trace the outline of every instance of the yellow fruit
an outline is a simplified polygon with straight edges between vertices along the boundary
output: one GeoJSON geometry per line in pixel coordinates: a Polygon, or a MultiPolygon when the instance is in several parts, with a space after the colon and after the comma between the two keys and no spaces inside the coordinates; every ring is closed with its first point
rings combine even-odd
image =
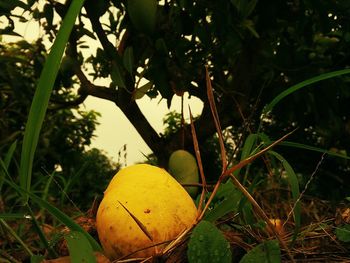
{"type": "MultiPolygon", "coordinates": [[[[197,163],[195,157],[190,153],[184,150],[177,150],[172,153],[169,159],[169,172],[179,183],[184,184],[192,184],[199,183],[199,176],[197,163]]],[[[198,187],[185,186],[185,190],[193,197],[195,197],[198,191],[198,187]]]]}
{"type": "Polygon", "coordinates": [[[104,197],[98,209],[96,221],[99,238],[106,255],[111,259],[115,259],[126,256],[132,253],[129,257],[145,257],[152,256],[161,251],[167,244],[159,244],[168,241],[177,237],[181,232],[190,227],[195,223],[197,211],[196,207],[192,199],[180,184],[163,169],[153,166],[145,164],[137,164],[123,169],[116,174],[108,186],[104,194],[104,197]],[[147,235],[151,236],[152,242],[147,235]],[[143,226],[147,230],[142,230],[143,226]],[[143,248],[154,246],[147,249],[143,248]]]}

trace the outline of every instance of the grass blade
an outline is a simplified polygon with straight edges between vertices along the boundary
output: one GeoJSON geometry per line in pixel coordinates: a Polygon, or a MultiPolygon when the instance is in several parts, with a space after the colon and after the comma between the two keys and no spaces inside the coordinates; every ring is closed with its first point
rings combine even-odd
{"type": "Polygon", "coordinates": [[[11,220],[24,219],[26,215],[23,213],[0,213],[0,219],[7,220],[11,220]]]}
{"type": "MultiPolygon", "coordinates": [[[[4,166],[1,168],[0,166],[0,194],[1,192],[5,176],[7,172],[11,161],[15,150],[17,145],[17,141],[13,142],[15,143],[12,143],[6,155],[5,154],[5,158],[1,166],[4,166]]],[[[1,197],[1,193],[0,195],[1,197]]]]}
{"type": "MultiPolygon", "coordinates": [[[[242,161],[246,159],[251,155],[254,154],[255,149],[252,148],[257,144],[258,135],[256,134],[249,134],[244,143],[241,154],[240,161],[242,161]]],[[[240,174],[240,170],[242,169],[237,169],[234,174],[236,176],[238,176],[240,174]]],[[[245,178],[243,181],[243,184],[245,184],[245,178]]]]}
{"type": "Polygon", "coordinates": [[[54,249],[50,246],[49,242],[46,237],[43,230],[40,226],[33,212],[29,206],[27,206],[29,211],[32,223],[33,230],[37,233],[42,244],[45,249],[47,249],[49,256],[55,258],[58,256],[54,249]]]}
{"type": "Polygon", "coordinates": [[[287,174],[289,183],[291,188],[293,201],[295,202],[294,207],[295,207],[293,212],[295,224],[295,229],[293,238],[293,242],[295,240],[301,225],[301,203],[299,202],[299,198],[300,194],[299,185],[297,177],[292,167],[283,156],[278,153],[273,151],[269,151],[268,153],[272,155],[278,159],[282,164],[287,174]]]}
{"type": "Polygon", "coordinates": [[[72,262],[74,263],[77,262],[96,263],[96,259],[93,253],[93,250],[87,238],[81,232],[73,231],[72,232],[65,236],[67,243],[69,251],[71,263],[72,262]]]}
{"type": "Polygon", "coordinates": [[[6,168],[8,168],[12,159],[14,152],[17,146],[17,141],[14,141],[11,145],[4,159],[4,162],[6,166],[6,168]]]}
{"type": "MultiPolygon", "coordinates": [[[[84,0],[73,0],[59,30],[57,37],[48,56],[43,69],[41,73],[31,106],[25,130],[22,149],[20,167],[20,184],[23,189],[30,190],[32,169],[35,151],[37,146],[40,132],[45,115],[52,90],[59,68],[61,59],[72,28],[84,2],[84,0]]],[[[28,196],[25,192],[23,201],[28,202],[28,196]]]]}
{"type": "Polygon", "coordinates": [[[320,75],[301,82],[285,90],[275,97],[264,109],[262,115],[264,115],[272,111],[273,107],[278,103],[284,98],[289,95],[297,91],[302,88],[317,82],[331,78],[332,78],[350,73],[350,69],[345,69],[343,70],[335,71],[323,74],[320,75]]]}
{"type": "Polygon", "coordinates": [[[72,219],[67,215],[57,208],[41,198],[34,194],[25,190],[14,183],[10,182],[9,180],[5,179],[5,182],[8,184],[18,192],[22,194],[24,194],[28,195],[31,199],[33,201],[39,205],[40,207],[44,208],[53,216],[63,224],[73,231],[77,231],[80,232],[87,237],[94,251],[103,251],[97,241],[78,224],[72,219]]]}
{"type": "Polygon", "coordinates": [[[327,153],[327,155],[331,156],[338,157],[350,160],[350,157],[346,155],[338,153],[320,148],[312,146],[294,142],[286,141],[280,143],[280,146],[284,146],[298,148],[313,151],[323,153],[327,153]]]}
{"type": "Polygon", "coordinates": [[[19,243],[29,256],[33,256],[34,255],[30,249],[24,242],[17,234],[5,221],[6,220],[0,219],[0,223],[9,234],[11,234],[14,239],[19,243]]]}

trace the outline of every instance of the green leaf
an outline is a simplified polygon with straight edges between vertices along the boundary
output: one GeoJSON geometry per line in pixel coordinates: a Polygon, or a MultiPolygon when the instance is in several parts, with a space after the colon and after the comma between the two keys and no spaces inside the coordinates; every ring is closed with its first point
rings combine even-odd
{"type": "Polygon", "coordinates": [[[350,224],[345,224],[345,225],[338,227],[335,232],[337,237],[340,241],[346,242],[350,242],[350,224]]]}
{"type": "Polygon", "coordinates": [[[19,0],[1,0],[0,3],[0,12],[9,12],[14,9],[14,8],[19,7],[23,8],[25,10],[29,10],[29,6],[21,1],[19,0]],[[4,10],[1,10],[2,9],[4,10]]]}
{"type": "Polygon", "coordinates": [[[231,212],[237,211],[239,203],[242,197],[242,193],[238,190],[234,186],[231,181],[228,181],[227,183],[220,185],[217,195],[218,197],[220,194],[220,192],[224,192],[221,198],[224,200],[218,202],[214,207],[205,214],[205,220],[212,222],[220,218],[221,218],[231,212]]]}
{"type": "Polygon", "coordinates": [[[251,15],[251,14],[254,10],[258,1],[256,0],[252,0],[247,2],[244,15],[247,17],[247,16],[251,15]]]}
{"type": "Polygon", "coordinates": [[[297,91],[302,88],[320,81],[350,73],[350,69],[345,69],[343,70],[335,71],[323,74],[320,75],[301,82],[285,90],[275,97],[264,109],[262,115],[263,116],[269,113],[274,107],[274,106],[287,96],[297,91]]]}
{"type": "Polygon", "coordinates": [[[257,2],[257,0],[250,0],[252,1],[247,0],[241,1],[243,0],[231,0],[231,3],[235,6],[237,10],[243,18],[245,18],[249,16],[252,13],[256,6],[257,2]]]}
{"type": "Polygon", "coordinates": [[[201,221],[194,229],[191,235],[190,240],[188,244],[188,248],[187,255],[189,263],[211,262],[212,263],[218,262],[219,263],[228,263],[232,262],[232,255],[229,242],[225,238],[221,231],[213,224],[207,221],[201,221]]]}
{"type": "Polygon", "coordinates": [[[168,56],[169,54],[169,52],[166,44],[163,38],[158,38],[160,39],[157,39],[155,43],[155,47],[158,52],[160,52],[160,54],[168,56]]]}
{"type": "MultiPolygon", "coordinates": [[[[48,56],[43,69],[41,73],[31,106],[25,130],[23,142],[21,158],[19,174],[20,174],[20,186],[29,192],[31,183],[32,169],[35,151],[37,146],[40,132],[43,123],[53,86],[59,69],[62,56],[72,28],[84,2],[84,0],[74,0],[71,4],[67,13],[58,32],[57,37],[48,56]]],[[[25,192],[23,201],[28,202],[28,196],[25,192]]]]}
{"type": "Polygon", "coordinates": [[[154,32],[156,23],[157,15],[157,9],[158,1],[156,0],[128,0],[127,3],[127,12],[130,18],[132,23],[135,27],[139,31],[144,33],[151,34],[154,32]]]}
{"type": "Polygon", "coordinates": [[[81,232],[73,231],[71,232],[65,236],[67,243],[70,255],[70,259],[72,263],[78,263],[82,262],[87,263],[96,263],[96,259],[93,253],[93,250],[89,241],[81,232]]]}
{"type": "Polygon", "coordinates": [[[280,263],[281,261],[281,255],[278,241],[276,240],[270,240],[260,244],[251,250],[245,255],[243,257],[240,261],[240,263],[258,263],[256,262],[263,263],[280,263]]]}
{"type": "Polygon", "coordinates": [[[50,4],[45,4],[44,9],[44,14],[48,24],[48,26],[52,26],[54,14],[53,6],[50,2],[50,4]]]}
{"type": "Polygon", "coordinates": [[[124,53],[123,56],[123,63],[126,70],[132,75],[133,71],[134,58],[133,53],[133,48],[129,46],[129,47],[126,48],[124,53]]]}
{"type": "Polygon", "coordinates": [[[118,64],[114,62],[112,65],[111,74],[111,78],[114,83],[119,87],[124,88],[126,87],[125,84],[124,78],[122,74],[121,70],[118,64]]]}
{"type": "Polygon", "coordinates": [[[40,263],[44,261],[45,259],[45,257],[41,255],[33,255],[32,257],[31,255],[30,262],[33,263],[40,263]]]}
{"type": "MultiPolygon", "coordinates": [[[[240,161],[242,161],[250,156],[253,152],[253,148],[256,144],[258,136],[257,134],[249,134],[244,143],[241,154],[240,161]]],[[[239,169],[234,172],[235,176],[239,175],[241,169],[239,169]]]]}
{"type": "Polygon", "coordinates": [[[141,99],[153,86],[153,82],[150,81],[143,85],[139,88],[135,89],[133,93],[133,98],[134,100],[141,99]]]}
{"type": "Polygon", "coordinates": [[[257,32],[254,27],[254,24],[252,20],[248,20],[248,19],[244,21],[243,20],[242,25],[245,27],[249,30],[254,37],[259,38],[260,38],[259,34],[257,32]]]}

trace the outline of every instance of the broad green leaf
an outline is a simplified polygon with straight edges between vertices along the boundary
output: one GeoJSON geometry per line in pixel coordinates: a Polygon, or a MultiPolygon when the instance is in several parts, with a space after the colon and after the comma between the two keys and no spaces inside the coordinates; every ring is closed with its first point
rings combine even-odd
{"type": "Polygon", "coordinates": [[[320,81],[332,78],[350,73],[350,69],[345,69],[343,70],[335,71],[323,74],[320,75],[301,82],[285,90],[276,96],[264,109],[262,115],[263,116],[269,113],[274,107],[274,106],[287,96],[307,86],[315,83],[320,81]]]}
{"type": "Polygon", "coordinates": [[[71,231],[70,233],[65,236],[66,242],[67,240],[68,250],[69,248],[70,259],[72,263],[78,263],[82,262],[87,263],[96,263],[96,259],[93,253],[93,249],[92,249],[91,245],[85,235],[84,235],[80,232],[75,231],[71,231]]]}
{"type": "Polygon", "coordinates": [[[346,224],[339,227],[337,227],[335,232],[337,237],[340,241],[346,242],[350,242],[350,224],[346,224]]]}
{"type": "Polygon", "coordinates": [[[148,34],[152,34],[154,32],[157,16],[157,7],[158,1],[156,0],[138,0],[136,1],[132,0],[128,0],[127,2],[126,0],[127,6],[127,12],[133,25],[135,26],[135,28],[141,32],[148,34]]]}
{"type": "MultiPolygon", "coordinates": [[[[25,130],[22,149],[19,175],[20,173],[20,184],[22,188],[28,191],[30,190],[31,183],[32,169],[35,151],[37,146],[40,132],[43,123],[53,86],[59,69],[62,56],[72,28],[84,2],[84,0],[73,0],[59,30],[56,39],[48,56],[43,69],[41,73],[31,106],[25,130]]],[[[27,192],[24,192],[24,201],[27,202],[28,198],[27,192]]]]}
{"type": "Polygon", "coordinates": [[[126,70],[132,75],[133,71],[134,59],[133,52],[133,48],[129,46],[129,47],[126,48],[124,53],[123,56],[123,63],[126,70]]]}
{"type": "Polygon", "coordinates": [[[126,88],[124,78],[122,74],[121,70],[119,66],[115,61],[112,65],[111,73],[111,78],[114,83],[119,87],[124,88],[126,88]]]}
{"type": "Polygon", "coordinates": [[[260,244],[251,250],[245,255],[243,257],[240,261],[240,263],[258,263],[256,262],[263,263],[280,263],[281,261],[281,256],[279,244],[277,240],[270,240],[260,244]]]}
{"type": "Polygon", "coordinates": [[[143,85],[139,88],[136,89],[133,93],[133,99],[135,100],[140,99],[152,88],[153,84],[153,82],[147,82],[147,83],[143,85]]]}
{"type": "Polygon", "coordinates": [[[214,262],[223,263],[228,263],[232,262],[232,255],[229,242],[225,238],[221,231],[213,224],[207,221],[201,221],[193,230],[188,244],[187,257],[189,263],[202,263],[207,262],[216,263],[214,262]]]}

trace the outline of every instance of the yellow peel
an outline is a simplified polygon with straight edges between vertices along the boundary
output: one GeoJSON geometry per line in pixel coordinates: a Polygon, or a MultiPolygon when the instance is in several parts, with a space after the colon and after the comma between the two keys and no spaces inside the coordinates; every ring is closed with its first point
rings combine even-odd
{"type": "Polygon", "coordinates": [[[138,164],[125,168],[117,173],[111,181],[105,192],[104,197],[99,207],[96,220],[98,233],[101,243],[106,255],[111,259],[115,259],[126,256],[132,253],[131,257],[147,257],[152,256],[160,252],[167,245],[165,241],[170,241],[175,238],[182,232],[190,227],[195,223],[196,217],[196,207],[192,199],[180,184],[163,169],[153,166],[145,164],[138,164]],[[141,250],[147,247],[152,248],[141,250]],[[152,240],[147,236],[151,236],[152,240]]]}

